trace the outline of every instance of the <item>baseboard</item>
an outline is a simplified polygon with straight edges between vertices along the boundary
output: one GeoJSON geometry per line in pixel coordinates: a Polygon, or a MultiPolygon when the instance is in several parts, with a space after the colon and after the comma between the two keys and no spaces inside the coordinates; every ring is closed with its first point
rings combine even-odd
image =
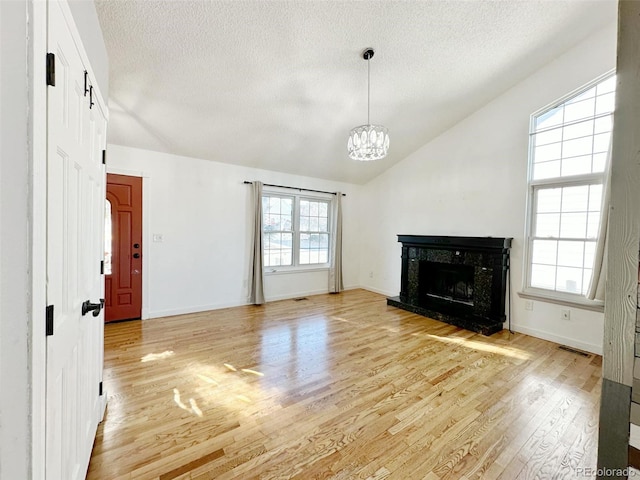
{"type": "Polygon", "coordinates": [[[196,313],[199,313],[207,311],[243,306],[249,303],[245,301],[237,301],[233,302],[216,304],[204,305],[157,311],[148,311],[148,317],[149,319],[196,313]]]}
{"type": "Polygon", "coordinates": [[[352,287],[354,288],[358,288],[389,297],[397,296],[399,292],[394,292],[386,291],[372,287],[368,286],[366,286],[360,285],[362,286],[352,287]]]}
{"type": "Polygon", "coordinates": [[[270,302],[284,300],[309,296],[325,294],[329,293],[328,288],[326,289],[311,291],[306,291],[294,293],[289,293],[281,295],[271,296],[265,299],[267,303],[270,302]]]}
{"type": "Polygon", "coordinates": [[[565,337],[548,332],[517,325],[518,324],[512,324],[512,330],[521,333],[545,340],[579,349],[585,351],[596,354],[601,355],[603,354],[603,346],[599,345],[582,342],[571,338],[565,337]]]}

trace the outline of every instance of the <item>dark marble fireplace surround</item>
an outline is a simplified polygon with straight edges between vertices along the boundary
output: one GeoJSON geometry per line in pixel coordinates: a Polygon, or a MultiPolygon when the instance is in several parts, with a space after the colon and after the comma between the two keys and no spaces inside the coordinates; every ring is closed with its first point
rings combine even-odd
{"type": "Polygon", "coordinates": [[[507,272],[509,265],[509,254],[512,238],[405,235],[398,235],[398,241],[402,243],[402,267],[400,296],[387,299],[387,304],[486,335],[490,335],[502,330],[505,317],[505,301],[507,286],[507,272]]]}

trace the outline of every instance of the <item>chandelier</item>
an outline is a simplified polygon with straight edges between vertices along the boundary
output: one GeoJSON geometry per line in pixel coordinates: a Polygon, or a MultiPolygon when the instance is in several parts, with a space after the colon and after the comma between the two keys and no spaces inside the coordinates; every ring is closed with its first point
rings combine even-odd
{"type": "Polygon", "coordinates": [[[370,60],[374,54],[373,48],[368,48],[362,53],[362,58],[367,61],[368,74],[367,91],[367,124],[356,127],[351,130],[348,141],[348,154],[351,159],[361,161],[370,161],[382,159],[387,155],[389,146],[389,137],[387,128],[380,125],[371,125],[370,120],[370,60]]]}

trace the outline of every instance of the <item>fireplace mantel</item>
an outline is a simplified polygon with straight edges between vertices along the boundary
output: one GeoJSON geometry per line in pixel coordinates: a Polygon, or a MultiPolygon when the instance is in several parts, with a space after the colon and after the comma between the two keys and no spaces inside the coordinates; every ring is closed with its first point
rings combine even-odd
{"type": "Polygon", "coordinates": [[[511,238],[404,235],[398,235],[398,241],[402,243],[402,270],[400,296],[388,298],[387,304],[487,335],[502,330],[505,319],[505,302],[511,238]]]}

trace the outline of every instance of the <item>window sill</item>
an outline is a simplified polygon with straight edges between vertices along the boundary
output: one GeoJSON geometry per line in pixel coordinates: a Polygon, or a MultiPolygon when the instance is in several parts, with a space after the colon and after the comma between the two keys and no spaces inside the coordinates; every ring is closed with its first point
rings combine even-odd
{"type": "Polygon", "coordinates": [[[577,295],[566,296],[561,294],[555,294],[548,292],[536,290],[524,290],[526,291],[517,292],[518,296],[522,298],[546,302],[560,305],[573,307],[603,313],[604,311],[604,302],[595,300],[590,300],[577,295]]]}
{"type": "Polygon", "coordinates": [[[314,266],[290,267],[264,267],[263,271],[265,276],[288,274],[306,273],[326,271],[330,270],[328,265],[312,265],[314,266]]]}

